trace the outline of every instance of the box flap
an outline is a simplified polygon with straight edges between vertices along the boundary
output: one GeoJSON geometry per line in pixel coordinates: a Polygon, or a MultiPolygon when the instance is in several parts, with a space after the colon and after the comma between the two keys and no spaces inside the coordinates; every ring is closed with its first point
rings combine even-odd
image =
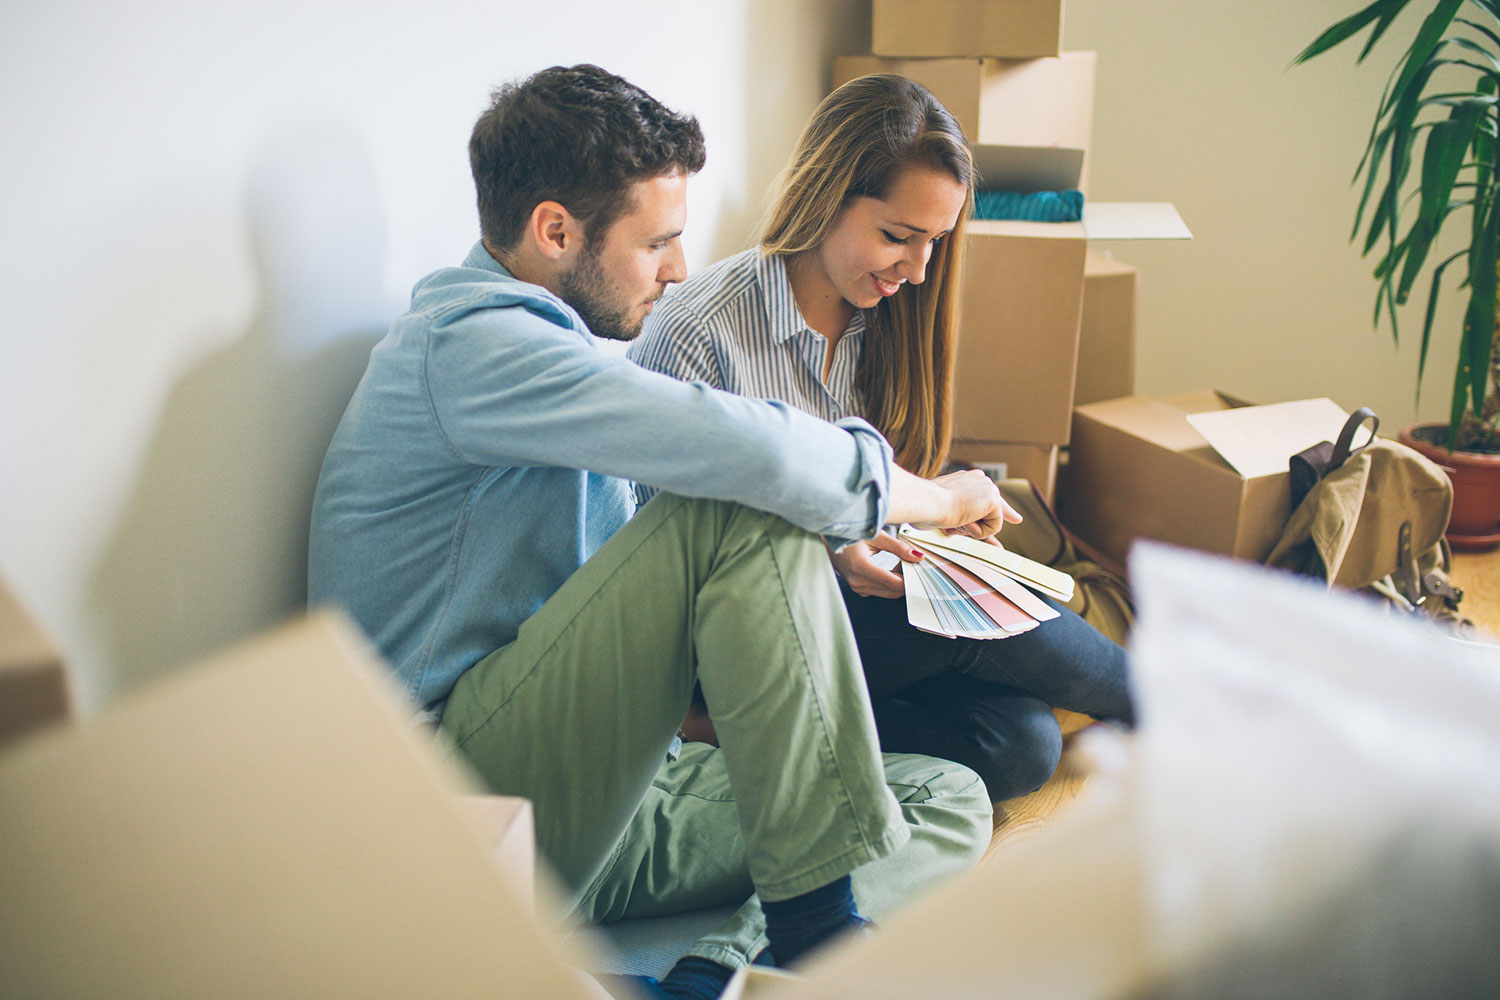
{"type": "Polygon", "coordinates": [[[978,187],[983,190],[1016,191],[1024,194],[1078,189],[1086,150],[1078,147],[977,144],[972,147],[975,165],[979,175],[978,187]]]}
{"type": "Polygon", "coordinates": [[[1157,397],[1162,401],[1189,413],[1193,413],[1222,410],[1233,407],[1255,405],[1254,403],[1217,389],[1204,389],[1157,397]]]}
{"type": "MultiPolygon", "coordinates": [[[[1214,412],[1190,414],[1187,419],[1227,462],[1247,479],[1286,471],[1291,456],[1322,441],[1335,441],[1348,418],[1348,414],[1326,397],[1275,404],[1235,408],[1214,412]]],[[[1355,436],[1354,446],[1359,447],[1368,442],[1370,434],[1366,427],[1355,436]]]]}
{"type": "MultiPolygon", "coordinates": [[[[1185,452],[1208,447],[1204,437],[1184,419],[1184,408],[1175,402],[1144,395],[1136,395],[1077,407],[1078,414],[1151,442],[1170,451],[1185,452]]],[[[1212,408],[1212,392],[1197,401],[1206,408],[1212,408]]]]}
{"type": "Polygon", "coordinates": [[[1172,203],[1140,202],[1087,202],[1084,207],[1082,223],[1089,240],[1104,240],[1146,239],[1153,240],[1192,240],[1192,235],[1172,203]]]}

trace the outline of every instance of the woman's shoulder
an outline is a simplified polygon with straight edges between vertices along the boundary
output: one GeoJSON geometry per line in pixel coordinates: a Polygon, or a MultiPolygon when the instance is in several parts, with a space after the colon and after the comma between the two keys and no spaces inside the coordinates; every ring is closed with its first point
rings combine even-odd
{"type": "Polygon", "coordinates": [[[738,312],[747,301],[759,297],[762,258],[758,248],[751,248],[705,267],[668,292],[657,309],[665,315],[689,317],[706,326],[714,326],[726,316],[738,312]]]}

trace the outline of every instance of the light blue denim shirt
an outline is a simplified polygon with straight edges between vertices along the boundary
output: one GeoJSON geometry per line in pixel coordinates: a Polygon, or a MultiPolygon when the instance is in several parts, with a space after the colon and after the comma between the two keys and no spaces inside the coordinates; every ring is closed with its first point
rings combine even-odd
{"type": "Polygon", "coordinates": [[[644,370],[628,360],[606,354],[573,309],[540,286],[518,281],[477,244],[461,266],[438,271],[416,284],[411,306],[375,348],[325,457],[313,506],[309,559],[309,603],[342,606],[365,629],[418,705],[438,708],[465,669],[514,638],[520,625],[634,513],[631,480],[683,495],[731,500],[776,513],[804,528],[840,540],[870,537],[886,519],[891,450],[879,433],[858,418],[831,425],[783,404],[749,399],[644,370]]]}

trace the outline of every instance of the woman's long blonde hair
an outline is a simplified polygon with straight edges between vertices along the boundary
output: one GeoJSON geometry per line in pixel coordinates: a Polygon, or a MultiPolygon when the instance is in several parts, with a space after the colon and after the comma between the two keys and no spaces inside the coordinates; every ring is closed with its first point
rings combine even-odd
{"type": "Polygon", "coordinates": [[[952,431],[952,395],[959,281],[966,223],[971,210],[975,171],[969,146],[955,118],[925,87],[896,74],[875,74],[850,81],[825,98],[813,114],[780,181],[759,242],[763,252],[789,257],[818,247],[831,231],[841,210],[855,197],[885,197],[903,169],[925,167],[946,172],[970,191],[953,232],[934,248],[924,283],[906,286],[865,313],[867,330],[854,382],[862,415],[888,437],[899,465],[919,475],[934,476],[945,464],[952,431]]]}

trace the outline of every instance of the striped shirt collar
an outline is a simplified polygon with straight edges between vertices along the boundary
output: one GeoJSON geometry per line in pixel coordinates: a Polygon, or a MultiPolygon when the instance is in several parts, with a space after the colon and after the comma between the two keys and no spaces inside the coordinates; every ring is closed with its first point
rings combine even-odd
{"type": "MultiPolygon", "coordinates": [[[[785,255],[760,253],[756,262],[756,276],[763,291],[769,326],[774,344],[781,345],[804,331],[817,334],[806,322],[796,304],[786,267],[787,259],[785,255]]],[[[864,310],[856,309],[850,322],[843,333],[844,338],[863,334],[866,325],[864,310]]]]}

